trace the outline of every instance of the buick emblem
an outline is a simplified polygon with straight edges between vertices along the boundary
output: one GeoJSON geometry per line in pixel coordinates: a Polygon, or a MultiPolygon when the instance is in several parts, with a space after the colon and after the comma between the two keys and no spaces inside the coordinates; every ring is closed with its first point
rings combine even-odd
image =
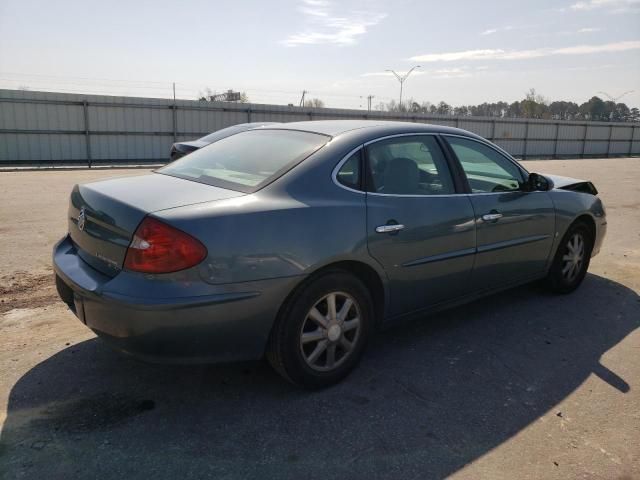
{"type": "Polygon", "coordinates": [[[80,231],[83,231],[85,227],[86,217],[85,211],[84,207],[82,207],[78,216],[77,221],[77,226],[80,231]]]}

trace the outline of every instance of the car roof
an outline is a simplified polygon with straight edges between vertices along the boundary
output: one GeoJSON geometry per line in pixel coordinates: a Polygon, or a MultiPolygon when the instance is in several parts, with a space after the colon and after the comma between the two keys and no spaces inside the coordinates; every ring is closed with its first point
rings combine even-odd
{"type": "Polygon", "coordinates": [[[406,129],[407,132],[413,132],[448,133],[469,136],[477,136],[472,133],[467,131],[452,127],[429,124],[397,121],[367,120],[319,120],[317,121],[308,121],[281,123],[276,126],[271,126],[270,128],[307,131],[332,136],[337,136],[349,131],[367,129],[375,129],[377,133],[384,133],[385,127],[390,131],[396,131],[406,129]]]}
{"type": "Polygon", "coordinates": [[[252,127],[264,125],[275,125],[281,123],[279,122],[251,122],[247,123],[243,123],[232,125],[230,126],[232,127],[243,126],[248,127],[252,127]]]}

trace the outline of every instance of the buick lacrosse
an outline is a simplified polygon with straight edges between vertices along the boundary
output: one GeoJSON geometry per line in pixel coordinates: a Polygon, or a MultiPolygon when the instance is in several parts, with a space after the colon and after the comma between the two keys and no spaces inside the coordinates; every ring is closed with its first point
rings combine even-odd
{"type": "Polygon", "coordinates": [[[373,331],[403,319],[416,317],[541,278],[554,292],[569,293],[584,280],[591,257],[599,251],[607,227],[604,207],[592,182],[528,172],[502,149],[476,135],[460,129],[412,123],[343,120],[279,124],[242,132],[222,139],[149,174],[74,186],[68,209],[68,234],[54,247],[53,260],[59,295],[81,321],[116,348],[145,359],[178,362],[236,361],[266,357],[278,372],[294,383],[313,389],[339,381],[355,367],[373,331]]]}

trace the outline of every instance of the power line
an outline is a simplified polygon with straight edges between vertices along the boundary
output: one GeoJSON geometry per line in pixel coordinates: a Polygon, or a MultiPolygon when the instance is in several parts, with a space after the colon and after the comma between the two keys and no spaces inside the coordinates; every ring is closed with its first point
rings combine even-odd
{"type": "MultiPolygon", "coordinates": [[[[212,85],[205,82],[199,83],[191,83],[174,81],[140,80],[130,80],[120,79],[21,73],[0,71],[0,88],[52,91],[90,95],[136,96],[140,97],[176,99],[196,99],[202,97],[204,91],[212,85]]],[[[253,103],[289,104],[291,96],[297,95],[295,90],[244,87],[239,89],[236,85],[235,91],[242,91],[247,93],[253,103]]],[[[323,100],[328,107],[339,108],[358,108],[362,96],[352,93],[341,93],[328,90],[314,90],[314,94],[323,100]]],[[[215,91],[225,91],[230,89],[215,85],[215,91]]],[[[302,105],[309,95],[309,91],[304,90],[304,98],[301,99],[302,105]]],[[[377,97],[387,102],[390,97],[377,97]]],[[[372,100],[368,99],[369,105],[372,100]]]]}
{"type": "MultiPolygon", "coordinates": [[[[32,77],[43,79],[59,79],[53,83],[57,84],[66,83],[64,84],[84,85],[88,82],[97,83],[101,86],[108,86],[111,88],[123,88],[128,87],[132,88],[167,89],[171,90],[174,82],[177,88],[186,88],[203,89],[208,87],[216,91],[225,91],[229,89],[231,85],[214,85],[203,82],[196,83],[175,81],[131,80],[108,78],[84,77],[35,74],[29,74],[10,72],[0,72],[0,76],[4,77],[9,76],[18,77],[16,78],[2,78],[9,81],[32,82],[36,81],[43,82],[46,80],[33,80],[32,77]],[[126,85],[111,86],[101,82],[113,82],[126,85]]],[[[235,90],[245,90],[260,93],[264,92],[273,93],[289,94],[296,93],[296,90],[292,90],[270,89],[261,87],[243,86],[233,85],[235,90]]],[[[352,93],[337,93],[324,90],[314,90],[317,95],[348,98],[358,98],[359,95],[352,93]]]]}

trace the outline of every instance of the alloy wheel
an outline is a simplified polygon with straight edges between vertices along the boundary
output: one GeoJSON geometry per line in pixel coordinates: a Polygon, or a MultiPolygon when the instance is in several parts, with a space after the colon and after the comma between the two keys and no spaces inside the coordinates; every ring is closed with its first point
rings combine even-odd
{"type": "Polygon", "coordinates": [[[331,292],[320,299],[309,311],[303,323],[300,335],[300,351],[307,365],[314,370],[324,372],[330,371],[343,364],[353,351],[360,334],[361,326],[361,316],[360,309],[354,297],[344,292],[331,292]]]}
{"type": "Polygon", "coordinates": [[[565,280],[570,283],[573,282],[580,272],[584,262],[585,250],[585,243],[583,237],[580,233],[574,233],[566,244],[565,253],[562,258],[562,275],[565,280]]]}

